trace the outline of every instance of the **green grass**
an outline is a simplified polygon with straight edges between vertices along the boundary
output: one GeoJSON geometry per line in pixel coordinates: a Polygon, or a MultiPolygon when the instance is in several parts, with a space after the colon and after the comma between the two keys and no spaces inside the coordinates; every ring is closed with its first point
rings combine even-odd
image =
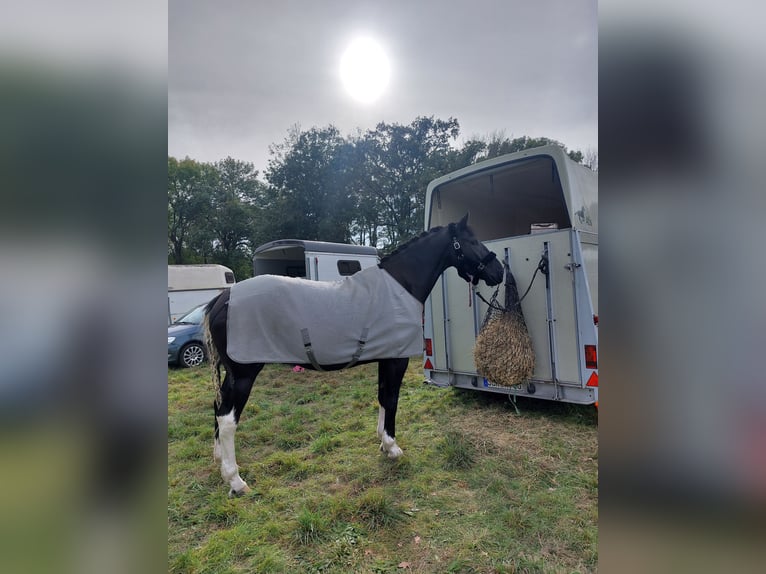
{"type": "Polygon", "coordinates": [[[237,433],[237,456],[241,474],[254,490],[249,496],[232,500],[212,458],[213,394],[207,367],[169,371],[168,512],[168,569],[173,573],[272,572],[380,573],[384,572],[529,573],[592,572],[597,569],[597,420],[593,408],[519,399],[520,416],[504,396],[424,386],[418,361],[412,361],[401,390],[397,423],[397,441],[406,454],[394,462],[378,451],[376,371],[374,364],[336,373],[292,372],[287,366],[267,366],[258,378],[237,433]]]}
{"type": "Polygon", "coordinates": [[[443,469],[450,470],[468,469],[475,463],[475,449],[470,440],[459,431],[451,430],[445,434],[444,438],[438,445],[437,451],[444,457],[443,469]]]}

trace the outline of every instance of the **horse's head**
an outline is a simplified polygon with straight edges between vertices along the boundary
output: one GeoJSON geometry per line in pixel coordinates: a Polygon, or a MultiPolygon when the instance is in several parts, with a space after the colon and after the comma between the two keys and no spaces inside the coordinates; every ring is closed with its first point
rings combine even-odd
{"type": "Polygon", "coordinates": [[[451,223],[448,227],[451,234],[452,249],[454,250],[454,265],[460,277],[476,285],[480,279],[490,286],[497,285],[503,281],[504,269],[502,265],[496,258],[495,253],[492,252],[477,239],[473,232],[467,224],[468,213],[457,223],[451,223]]]}

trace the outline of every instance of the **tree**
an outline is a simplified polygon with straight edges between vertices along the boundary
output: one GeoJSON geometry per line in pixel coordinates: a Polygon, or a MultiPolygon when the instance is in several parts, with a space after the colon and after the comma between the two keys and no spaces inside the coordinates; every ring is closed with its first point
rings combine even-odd
{"type": "Polygon", "coordinates": [[[295,123],[282,143],[270,146],[271,157],[265,175],[266,183],[260,180],[252,164],[228,157],[214,164],[168,158],[168,258],[176,263],[217,262],[231,267],[239,278],[250,277],[252,250],[270,240],[289,237],[340,242],[354,242],[388,249],[419,233],[423,227],[425,190],[432,179],[471,164],[505,154],[549,144],[559,145],[572,159],[598,170],[597,151],[568,151],[562,143],[548,138],[506,137],[502,131],[469,139],[461,147],[452,147],[460,132],[457,119],[440,120],[433,117],[418,117],[408,125],[380,123],[373,129],[344,138],[335,126],[303,130],[295,123]]]}
{"type": "Polygon", "coordinates": [[[500,131],[491,134],[485,141],[486,146],[483,153],[479,154],[478,160],[482,160],[489,159],[503,155],[546,145],[556,145],[562,148],[571,159],[579,163],[582,161],[583,155],[581,151],[568,150],[564,144],[556,140],[545,137],[532,138],[528,136],[523,136],[511,139],[505,137],[504,132],[500,131]]]}
{"type": "Polygon", "coordinates": [[[349,188],[354,156],[354,145],[342,137],[337,128],[330,126],[302,131],[296,125],[283,145],[272,147],[273,157],[270,161],[265,176],[270,185],[266,200],[266,205],[270,215],[267,228],[272,238],[291,237],[305,239],[344,242],[351,240],[349,230],[354,208],[354,199],[349,188]]]}
{"type": "Polygon", "coordinates": [[[237,277],[242,278],[252,276],[251,262],[252,251],[256,246],[252,241],[259,235],[255,231],[261,222],[259,204],[264,191],[264,186],[257,178],[258,173],[252,164],[228,157],[214,164],[215,176],[215,185],[210,196],[209,227],[213,241],[214,260],[233,269],[237,277]]]}
{"type": "Polygon", "coordinates": [[[430,117],[418,117],[409,125],[379,123],[375,130],[369,130],[356,144],[358,151],[356,157],[360,164],[355,180],[359,205],[367,204],[377,210],[377,217],[372,215],[372,209],[364,214],[358,225],[362,227],[373,223],[376,228],[370,230],[370,238],[385,240],[387,249],[422,231],[424,217],[423,200],[425,190],[429,181],[448,171],[451,155],[450,141],[455,139],[459,132],[459,125],[456,119],[441,120],[430,117]],[[381,230],[379,237],[376,229],[379,224],[381,230]]]}
{"type": "Polygon", "coordinates": [[[175,264],[182,264],[186,262],[187,256],[185,251],[191,238],[202,231],[197,227],[208,218],[210,209],[210,200],[215,179],[215,173],[209,164],[199,163],[187,157],[180,161],[172,157],[168,157],[168,244],[169,252],[175,264]]]}
{"type": "Polygon", "coordinates": [[[486,158],[487,142],[479,138],[473,138],[466,141],[461,148],[451,150],[449,157],[449,165],[448,172],[454,171],[473,164],[486,158]]]}

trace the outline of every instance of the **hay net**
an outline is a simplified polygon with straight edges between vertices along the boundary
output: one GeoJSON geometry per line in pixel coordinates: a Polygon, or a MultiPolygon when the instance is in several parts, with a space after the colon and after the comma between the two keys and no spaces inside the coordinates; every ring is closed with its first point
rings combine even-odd
{"type": "Polygon", "coordinates": [[[505,273],[504,290],[504,305],[497,302],[497,289],[488,303],[488,308],[474,346],[474,360],[477,370],[490,384],[505,387],[518,386],[533,375],[535,363],[534,352],[521,307],[517,286],[507,262],[504,262],[505,273]]]}

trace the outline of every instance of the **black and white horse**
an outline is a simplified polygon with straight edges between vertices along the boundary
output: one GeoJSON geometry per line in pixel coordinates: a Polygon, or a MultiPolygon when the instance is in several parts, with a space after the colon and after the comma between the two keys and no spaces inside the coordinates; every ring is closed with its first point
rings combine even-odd
{"type": "MultiPolygon", "coordinates": [[[[379,266],[420,303],[420,309],[441,274],[449,267],[455,267],[461,277],[475,285],[481,279],[491,286],[499,284],[503,279],[503,267],[492,252],[479,242],[467,224],[468,214],[460,222],[434,228],[409,241],[381,260],[379,266]]],[[[230,495],[240,495],[249,491],[247,484],[239,475],[235,454],[235,431],[255,380],[266,362],[245,363],[234,361],[229,355],[227,347],[227,324],[229,320],[229,294],[228,289],[211,301],[206,309],[205,325],[210,359],[213,368],[215,385],[218,391],[215,403],[215,428],[214,459],[220,461],[222,478],[230,485],[230,495]],[[220,368],[222,364],[225,370],[225,378],[221,381],[220,368]]],[[[402,449],[396,444],[395,421],[400,387],[410,358],[365,358],[364,354],[356,364],[378,362],[378,390],[379,412],[377,434],[381,441],[380,449],[391,458],[402,456],[402,449]]],[[[313,359],[301,366],[310,369],[336,370],[348,367],[348,363],[318,365],[313,359]]],[[[315,340],[321,340],[323,333],[315,333],[315,340]]],[[[355,280],[353,275],[344,281],[355,280]]],[[[257,281],[258,277],[245,281],[257,281]]]]}

